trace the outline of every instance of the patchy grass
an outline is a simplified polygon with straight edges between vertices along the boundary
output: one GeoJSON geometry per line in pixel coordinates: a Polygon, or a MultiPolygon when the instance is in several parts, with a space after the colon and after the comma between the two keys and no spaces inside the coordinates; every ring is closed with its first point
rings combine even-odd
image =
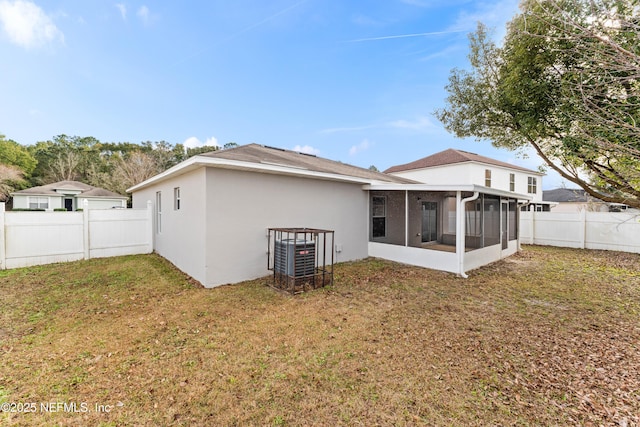
{"type": "Polygon", "coordinates": [[[11,425],[414,425],[640,425],[640,255],[527,246],[523,253],[476,271],[466,280],[447,274],[374,259],[337,265],[335,286],[292,297],[275,292],[260,280],[209,290],[192,286],[181,274],[158,256],[137,256],[95,260],[0,272],[0,404],[36,404],[36,413],[0,413],[0,424],[11,425]]]}

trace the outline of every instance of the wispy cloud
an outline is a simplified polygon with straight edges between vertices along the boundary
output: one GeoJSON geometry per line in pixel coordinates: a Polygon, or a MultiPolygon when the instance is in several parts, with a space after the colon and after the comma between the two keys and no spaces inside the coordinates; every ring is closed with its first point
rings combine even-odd
{"type": "Polygon", "coordinates": [[[355,39],[345,41],[348,43],[352,43],[372,41],[384,40],[404,38],[417,37],[425,37],[430,36],[451,34],[455,33],[466,32],[466,29],[454,29],[450,30],[430,32],[393,35],[374,37],[355,39]]]}
{"type": "Polygon", "coordinates": [[[144,5],[139,8],[137,12],[137,16],[140,18],[144,25],[148,25],[150,22],[151,16],[149,8],[145,5],[144,5]]]}
{"type": "Polygon", "coordinates": [[[450,57],[456,54],[456,52],[466,48],[465,46],[458,44],[453,45],[449,46],[442,50],[435,52],[429,54],[419,59],[422,61],[428,61],[439,58],[444,57],[450,57]]]}
{"type": "Polygon", "coordinates": [[[510,21],[518,10],[518,0],[500,0],[496,2],[478,2],[476,10],[464,10],[460,13],[455,22],[449,29],[452,30],[458,30],[470,32],[475,30],[478,22],[481,22],[491,28],[496,28],[496,32],[495,36],[499,40],[503,38],[506,32],[506,23],[510,21]]]}
{"type": "Polygon", "coordinates": [[[327,134],[356,132],[373,129],[395,129],[408,130],[420,132],[429,131],[438,127],[426,116],[417,116],[416,118],[408,120],[406,119],[401,119],[375,124],[359,126],[327,128],[320,131],[320,133],[327,134]]]}
{"type": "Polygon", "coordinates": [[[127,16],[127,8],[125,4],[121,3],[118,3],[114,5],[119,11],[123,20],[126,20],[127,16]]]}
{"type": "Polygon", "coordinates": [[[293,151],[297,151],[297,152],[309,154],[316,155],[320,154],[320,150],[308,145],[300,146],[302,145],[296,145],[293,149],[293,151]]]}
{"type": "Polygon", "coordinates": [[[196,52],[176,62],[174,65],[178,65],[191,59],[201,55],[215,47],[221,45],[230,41],[245,33],[249,32],[267,23],[307,2],[309,0],[299,0],[299,1],[267,17],[232,34],[212,45],[196,52]]]}
{"type": "Polygon", "coordinates": [[[404,3],[410,5],[421,7],[427,7],[430,5],[427,1],[423,0],[400,0],[401,3],[404,3]]]}
{"type": "Polygon", "coordinates": [[[374,26],[380,26],[384,24],[384,23],[380,21],[365,15],[360,14],[353,17],[352,20],[353,23],[359,26],[365,26],[369,27],[374,26]]]}
{"type": "Polygon", "coordinates": [[[430,129],[434,129],[437,127],[433,123],[428,117],[424,116],[420,116],[414,120],[404,120],[404,119],[393,121],[388,123],[389,126],[393,128],[410,130],[415,131],[425,131],[430,129]]]}
{"type": "Polygon", "coordinates": [[[320,133],[326,134],[339,133],[350,132],[354,132],[371,129],[381,127],[378,125],[366,125],[366,126],[344,127],[329,128],[321,130],[320,133]]]}
{"type": "Polygon", "coordinates": [[[5,33],[13,43],[25,48],[31,48],[43,46],[52,43],[57,42],[64,43],[64,35],[57,27],[49,16],[37,5],[29,1],[19,0],[14,1],[0,0],[0,22],[5,33]]]}
{"type": "Polygon", "coordinates": [[[351,147],[349,151],[349,155],[353,156],[370,148],[371,144],[368,139],[364,139],[363,141],[358,144],[351,147]]]}

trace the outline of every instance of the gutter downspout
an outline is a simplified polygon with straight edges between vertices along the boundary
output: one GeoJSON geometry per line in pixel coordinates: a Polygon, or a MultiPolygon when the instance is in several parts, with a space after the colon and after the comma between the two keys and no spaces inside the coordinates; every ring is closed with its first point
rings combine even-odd
{"type": "Polygon", "coordinates": [[[464,271],[465,238],[465,225],[464,216],[466,203],[477,199],[480,193],[476,190],[473,195],[467,198],[461,199],[461,191],[457,191],[456,196],[457,203],[456,236],[456,252],[458,264],[458,274],[463,278],[468,278],[464,271]]]}

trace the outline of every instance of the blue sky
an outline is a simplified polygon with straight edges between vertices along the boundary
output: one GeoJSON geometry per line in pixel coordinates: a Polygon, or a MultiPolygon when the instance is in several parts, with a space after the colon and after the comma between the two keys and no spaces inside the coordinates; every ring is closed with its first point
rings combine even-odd
{"type": "MultiPolygon", "coordinates": [[[[511,152],[493,148],[490,143],[456,139],[446,132],[431,113],[445,103],[447,79],[452,68],[467,68],[468,35],[479,20],[496,29],[497,41],[504,33],[505,24],[517,12],[517,0],[478,1],[460,0],[270,0],[156,1],[152,2],[85,0],[0,0],[0,133],[25,145],[61,134],[95,137],[104,142],[166,141],[194,146],[205,144],[256,143],[304,151],[363,167],[374,165],[382,170],[452,147],[474,152],[534,169],[542,163],[533,153],[527,160],[511,152]]],[[[545,189],[560,186],[560,179],[550,175],[542,181],[545,189]]]]}

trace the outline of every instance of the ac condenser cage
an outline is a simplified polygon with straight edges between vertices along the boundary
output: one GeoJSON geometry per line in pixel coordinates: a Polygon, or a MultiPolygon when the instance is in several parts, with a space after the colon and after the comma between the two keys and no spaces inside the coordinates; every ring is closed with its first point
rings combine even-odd
{"type": "Polygon", "coordinates": [[[273,286],[278,289],[286,291],[293,294],[302,292],[308,289],[316,289],[333,283],[334,245],[334,231],[314,228],[268,228],[268,269],[273,272],[273,286]]]}

